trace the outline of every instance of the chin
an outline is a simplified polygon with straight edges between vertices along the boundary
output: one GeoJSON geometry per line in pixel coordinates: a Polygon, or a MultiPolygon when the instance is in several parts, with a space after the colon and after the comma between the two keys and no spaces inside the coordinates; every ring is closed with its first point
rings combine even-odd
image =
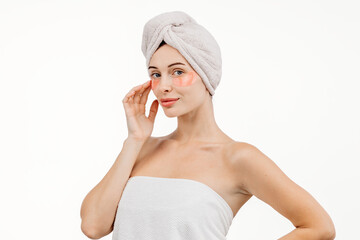
{"type": "Polygon", "coordinates": [[[167,108],[163,107],[163,111],[166,116],[170,118],[171,118],[177,117],[183,114],[180,110],[179,112],[179,108],[174,107],[170,108],[167,108]]]}
{"type": "Polygon", "coordinates": [[[164,112],[167,117],[171,118],[178,117],[178,116],[179,115],[174,112],[170,112],[172,111],[165,110],[164,112]]]}

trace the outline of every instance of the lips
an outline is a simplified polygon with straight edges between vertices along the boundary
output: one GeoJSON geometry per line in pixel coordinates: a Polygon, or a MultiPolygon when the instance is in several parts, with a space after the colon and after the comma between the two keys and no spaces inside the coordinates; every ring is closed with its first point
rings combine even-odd
{"type": "Polygon", "coordinates": [[[161,99],[161,102],[162,106],[167,107],[172,105],[177,102],[178,98],[175,98],[171,99],[161,99]]]}
{"type": "Polygon", "coordinates": [[[161,99],[161,102],[169,102],[178,100],[180,98],[165,98],[161,99]]]}

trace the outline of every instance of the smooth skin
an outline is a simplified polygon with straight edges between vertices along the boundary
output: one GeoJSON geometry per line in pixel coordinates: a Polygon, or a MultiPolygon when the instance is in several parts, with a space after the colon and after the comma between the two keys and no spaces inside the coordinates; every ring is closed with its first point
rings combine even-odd
{"type": "Polygon", "coordinates": [[[145,141],[152,133],[156,114],[158,109],[159,104],[157,100],[154,100],[150,108],[149,116],[147,118],[145,115],[145,108],[149,93],[151,89],[151,80],[135,87],[127,94],[123,100],[123,104],[125,111],[127,122],[128,132],[128,136],[132,138],[145,141]]]}
{"type": "Polygon", "coordinates": [[[176,103],[168,107],[162,106],[164,112],[167,117],[177,117],[178,125],[176,130],[168,136],[175,149],[196,149],[196,146],[205,146],[210,143],[227,143],[228,148],[226,152],[231,152],[229,161],[231,170],[231,179],[235,182],[227,183],[239,186],[238,191],[248,196],[255,196],[269,205],[293,223],[295,229],[278,240],[294,240],[298,239],[317,240],[331,240],[335,238],[335,227],[330,217],[317,201],[305,190],[295,183],[267,156],[254,146],[248,143],[234,141],[221,131],[215,122],[212,99],[200,77],[196,73],[191,85],[174,84],[173,78],[185,77],[194,70],[178,51],[170,46],[165,44],[154,53],[150,62],[149,75],[152,80],[157,80],[156,86],[152,89],[148,81],[130,90],[123,100],[128,126],[128,137],[125,141],[121,152],[112,167],[103,179],[84,199],[81,211],[83,233],[93,239],[98,239],[112,232],[116,209],[126,182],[132,171],[137,159],[146,159],[147,154],[155,142],[151,135],[159,105],[158,101],[162,98],[180,98],[176,103]],[[149,116],[145,117],[145,107],[148,96],[151,89],[157,99],[151,104],[149,116]],[[167,67],[171,64],[177,62],[183,63],[167,67]]]}
{"type": "Polygon", "coordinates": [[[329,215],[317,201],[305,190],[294,182],[268,157],[253,145],[246,143],[236,143],[236,160],[234,166],[238,173],[238,182],[240,180],[244,190],[250,194],[255,196],[269,205],[283,216],[290,220],[295,227],[293,231],[278,239],[283,240],[308,239],[306,240],[317,239],[331,240],[335,238],[336,234],[334,225],[329,215]]]}
{"type": "MultiPolygon", "coordinates": [[[[294,182],[269,158],[257,148],[251,144],[242,142],[235,142],[230,150],[233,154],[231,161],[236,173],[237,185],[242,187],[239,191],[255,196],[269,205],[293,223],[295,230],[280,238],[280,240],[291,240],[302,239],[313,240],[329,240],[335,238],[335,227],[329,215],[319,203],[305,190],[294,182]]],[[[215,121],[211,96],[198,75],[191,85],[184,87],[179,86],[173,83],[172,79],[181,76],[186,77],[187,73],[193,72],[192,67],[177,50],[169,45],[165,44],[154,53],[149,65],[157,68],[149,68],[149,76],[158,81],[158,86],[152,90],[158,99],[165,97],[179,97],[179,101],[171,107],[163,107],[165,114],[169,117],[178,117],[178,127],[171,135],[171,139],[176,141],[182,146],[199,144],[199,142],[218,142],[227,138],[217,125],[215,121]],[[186,65],[177,65],[169,68],[166,66],[176,62],[181,62],[186,65]]]]}
{"type": "Polygon", "coordinates": [[[123,148],[110,169],[101,181],[87,194],[82,203],[80,212],[81,222],[81,230],[86,236],[92,239],[98,239],[109,234],[113,231],[114,223],[118,204],[131,172],[136,161],[146,148],[144,145],[150,138],[159,104],[156,100],[152,103],[148,117],[145,116],[145,107],[150,89],[150,81],[148,81],[131,89],[122,100],[126,115],[128,131],[128,135],[123,144],[123,148]]]}

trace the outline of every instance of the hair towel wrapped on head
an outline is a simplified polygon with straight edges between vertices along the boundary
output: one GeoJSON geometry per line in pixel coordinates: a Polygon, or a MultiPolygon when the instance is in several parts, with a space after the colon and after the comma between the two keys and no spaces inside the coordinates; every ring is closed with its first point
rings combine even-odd
{"type": "Polygon", "coordinates": [[[202,79],[206,87],[209,91],[211,95],[215,95],[215,90],[220,82],[222,73],[222,63],[220,47],[213,36],[202,26],[197,23],[194,19],[184,12],[180,11],[174,11],[172,12],[166,12],[156,16],[149,20],[145,25],[143,30],[142,47],[142,51],[146,59],[146,65],[148,68],[151,57],[157,49],[159,45],[163,40],[169,45],[178,50],[202,79]]]}

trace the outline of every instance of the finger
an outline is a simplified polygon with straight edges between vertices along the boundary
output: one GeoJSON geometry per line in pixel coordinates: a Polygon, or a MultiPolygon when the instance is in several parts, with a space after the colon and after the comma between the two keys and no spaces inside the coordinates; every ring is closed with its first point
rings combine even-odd
{"type": "Polygon", "coordinates": [[[141,86],[143,86],[142,89],[139,90],[139,93],[142,94],[143,94],[143,92],[147,90],[147,89],[150,85],[150,81],[148,81],[141,86]]]}
{"type": "Polygon", "coordinates": [[[140,99],[140,95],[141,93],[140,92],[143,87],[141,85],[141,89],[140,87],[136,92],[134,96],[134,103],[139,103],[140,99]]]}
{"type": "Polygon", "coordinates": [[[131,90],[128,94],[127,93],[123,99],[123,103],[127,103],[130,99],[135,93],[136,92],[132,90],[132,92],[131,90]]]}
{"type": "Polygon", "coordinates": [[[133,104],[134,102],[134,98],[135,92],[132,92],[134,93],[130,95],[128,99],[128,103],[133,104]]]}
{"type": "Polygon", "coordinates": [[[138,86],[137,86],[133,88],[134,90],[133,89],[129,96],[128,100],[128,104],[129,103],[133,104],[134,102],[134,98],[138,90],[136,90],[140,87],[138,86]]]}
{"type": "Polygon", "coordinates": [[[145,83],[141,85],[141,87],[137,92],[135,95],[134,100],[135,103],[140,103],[140,98],[142,97],[143,93],[146,89],[149,84],[149,81],[145,82],[145,83]]]}
{"type": "Polygon", "coordinates": [[[139,85],[134,87],[125,95],[124,99],[124,101],[126,97],[127,98],[131,95],[135,93],[136,93],[137,88],[141,85],[139,85]]]}
{"type": "Polygon", "coordinates": [[[151,105],[148,118],[150,120],[153,122],[155,121],[155,118],[157,114],[158,110],[159,104],[157,100],[154,100],[152,104],[151,105]]]}
{"type": "Polygon", "coordinates": [[[150,81],[147,81],[144,85],[143,83],[143,87],[140,91],[139,89],[139,94],[141,98],[140,100],[141,100],[143,95],[145,94],[143,93],[147,93],[145,92],[149,89],[150,83],[150,81]]]}
{"type": "Polygon", "coordinates": [[[151,79],[150,82],[148,86],[144,92],[143,93],[140,101],[142,105],[143,104],[146,104],[148,99],[148,96],[151,90],[151,79]]]}
{"type": "Polygon", "coordinates": [[[124,98],[123,101],[125,103],[129,103],[130,100],[132,104],[133,102],[133,100],[134,96],[139,89],[141,89],[142,85],[138,85],[134,87],[133,87],[124,98]]]}
{"type": "Polygon", "coordinates": [[[129,103],[134,103],[133,99],[134,97],[134,96],[138,90],[141,85],[139,85],[134,87],[130,90],[130,92],[126,95],[127,99],[126,102],[129,103]]]}

